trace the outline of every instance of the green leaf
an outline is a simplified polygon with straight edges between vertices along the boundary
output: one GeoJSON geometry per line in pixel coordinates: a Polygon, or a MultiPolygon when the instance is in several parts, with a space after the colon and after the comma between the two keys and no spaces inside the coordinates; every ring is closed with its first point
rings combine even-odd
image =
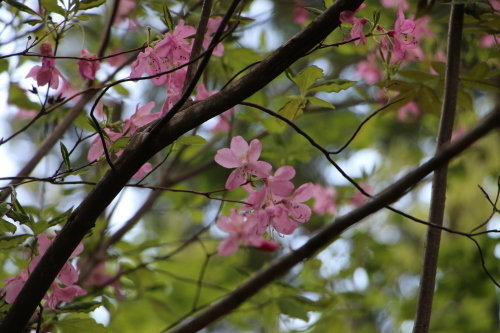
{"type": "Polygon", "coordinates": [[[323,3],[326,9],[330,7],[333,4],[334,0],[323,0],[323,3]]]}
{"type": "Polygon", "coordinates": [[[9,218],[10,218],[23,224],[28,222],[30,221],[30,217],[28,215],[15,211],[11,211],[6,214],[9,218]]]}
{"type": "Polygon", "coordinates": [[[414,80],[418,82],[427,81],[439,80],[440,78],[441,77],[432,74],[420,71],[414,70],[401,70],[397,72],[399,73],[398,74],[406,78],[414,80]]]}
{"type": "Polygon", "coordinates": [[[2,236],[0,238],[0,250],[3,250],[13,248],[18,246],[28,239],[29,238],[34,236],[27,234],[21,234],[23,235],[2,236]]]}
{"type": "Polygon", "coordinates": [[[110,151],[115,153],[124,149],[130,140],[131,137],[123,137],[123,136],[119,138],[114,142],[113,142],[110,149],[109,149],[110,151]]]}
{"type": "Polygon", "coordinates": [[[282,133],[285,129],[285,127],[281,126],[277,123],[273,117],[269,117],[261,120],[261,122],[263,126],[267,131],[268,132],[272,134],[277,134],[282,133]]]}
{"type": "Polygon", "coordinates": [[[417,7],[417,11],[415,19],[421,18],[421,17],[425,16],[430,13],[434,5],[435,1],[436,0],[430,0],[432,1],[426,0],[419,0],[417,7]]]}
{"type": "Polygon", "coordinates": [[[444,76],[446,71],[446,64],[443,62],[432,61],[431,64],[432,68],[441,76],[444,76]]]}
{"type": "Polygon", "coordinates": [[[129,96],[130,94],[130,92],[120,84],[116,84],[118,85],[113,86],[113,89],[118,93],[123,96],[129,96]]]}
{"type": "Polygon", "coordinates": [[[3,202],[1,203],[0,204],[0,217],[4,216],[7,211],[9,211],[10,207],[10,205],[4,202],[3,202]]]}
{"type": "MultiPolygon", "coordinates": [[[[279,114],[288,119],[292,121],[293,121],[299,116],[303,113],[303,105],[300,100],[295,98],[288,101],[278,112],[279,114]]],[[[285,124],[282,120],[278,119],[277,120],[280,125],[284,125],[285,124]]]]}
{"type": "Polygon", "coordinates": [[[307,11],[319,16],[319,15],[323,14],[323,11],[319,9],[312,7],[304,7],[305,11],[306,9],[307,11]]]}
{"type": "Polygon", "coordinates": [[[335,109],[335,106],[328,102],[319,98],[311,96],[310,96],[306,98],[308,101],[320,107],[330,108],[335,109]]]}
{"type": "Polygon", "coordinates": [[[498,92],[500,92],[500,87],[492,81],[483,79],[476,79],[460,77],[460,83],[467,87],[479,90],[498,92]]]}
{"type": "Polygon", "coordinates": [[[40,220],[35,223],[28,223],[27,225],[30,227],[34,234],[34,236],[37,236],[42,233],[47,229],[49,228],[49,225],[47,221],[45,220],[40,220]]]}
{"type": "Polygon", "coordinates": [[[23,4],[15,0],[4,0],[5,2],[11,6],[16,8],[21,11],[34,15],[39,16],[35,11],[23,4]]]}
{"type": "Polygon", "coordinates": [[[100,324],[96,323],[94,319],[90,318],[72,318],[64,320],[52,322],[54,327],[65,333],[86,333],[90,332],[95,333],[107,333],[107,328],[100,324]]]}
{"type": "Polygon", "coordinates": [[[189,145],[202,145],[208,143],[207,140],[202,137],[198,135],[193,135],[195,136],[184,137],[180,137],[176,142],[180,144],[189,145]]]}
{"type": "Polygon", "coordinates": [[[357,81],[353,81],[342,79],[335,79],[331,80],[328,80],[319,85],[316,86],[308,90],[308,92],[318,92],[320,91],[329,93],[333,92],[337,93],[343,90],[346,90],[353,86],[357,83],[357,81]]]}
{"type": "Polygon", "coordinates": [[[41,0],[41,2],[42,6],[50,12],[56,13],[62,15],[62,16],[66,16],[67,12],[57,4],[57,0],[41,0]]]}
{"type": "Polygon", "coordinates": [[[61,225],[67,222],[68,219],[72,212],[73,208],[70,208],[65,212],[57,216],[48,222],[49,227],[51,227],[57,225],[61,225]]]}
{"type": "Polygon", "coordinates": [[[302,305],[300,303],[289,297],[278,297],[277,300],[277,304],[281,312],[282,313],[289,316],[289,317],[296,318],[303,320],[307,322],[309,319],[307,311],[303,309],[302,305]]]}
{"type": "Polygon", "coordinates": [[[62,157],[67,170],[69,170],[71,167],[70,163],[69,154],[67,150],[67,149],[63,143],[63,142],[60,141],[60,148],[62,157]]]}
{"type": "Polygon", "coordinates": [[[79,8],[81,10],[83,10],[98,7],[105,3],[106,0],[82,0],[84,1],[80,1],[79,8]]]}
{"type": "Polygon", "coordinates": [[[481,79],[485,77],[486,75],[490,70],[490,68],[487,63],[483,62],[478,62],[469,72],[469,73],[472,78],[481,79]]]}
{"type": "Polygon", "coordinates": [[[432,113],[436,115],[439,115],[441,111],[441,102],[439,98],[434,89],[422,85],[422,87],[417,91],[416,95],[419,105],[422,109],[422,111],[432,113]]]}
{"type": "Polygon", "coordinates": [[[14,233],[17,229],[16,225],[13,224],[3,219],[0,219],[0,233],[11,232],[9,233],[14,233]]]}
{"type": "Polygon", "coordinates": [[[323,70],[318,67],[313,65],[303,70],[298,74],[291,79],[299,88],[301,95],[305,96],[309,88],[319,79],[323,77],[323,70]]]}
{"type": "Polygon", "coordinates": [[[174,26],[171,14],[166,4],[163,4],[163,15],[162,20],[168,28],[171,33],[174,29],[174,26]]]}
{"type": "Polygon", "coordinates": [[[59,309],[58,313],[88,313],[94,310],[103,305],[101,302],[95,301],[88,301],[90,302],[85,302],[67,305],[59,309]]]}

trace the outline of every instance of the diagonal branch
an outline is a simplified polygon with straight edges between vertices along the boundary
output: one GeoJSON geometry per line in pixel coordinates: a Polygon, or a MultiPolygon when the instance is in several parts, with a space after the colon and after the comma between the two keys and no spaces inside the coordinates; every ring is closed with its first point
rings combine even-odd
{"type": "Polygon", "coordinates": [[[169,333],[189,333],[196,332],[219,319],[232,311],[263,288],[287,272],[298,263],[313,256],[319,250],[330,243],[348,228],[365,218],[397,200],[402,196],[412,187],[433,171],[443,165],[447,164],[449,160],[466,150],[473,142],[487,134],[495,128],[500,128],[500,106],[493,111],[472,130],[463,137],[444,147],[429,161],[414,170],[377,195],[373,200],[364,204],[358,208],[345,215],[335,219],[332,223],[312,237],[300,248],[276,259],[218,302],[173,330],[169,333]]]}
{"type": "Polygon", "coordinates": [[[171,117],[167,123],[161,122],[151,134],[147,131],[135,133],[125,150],[115,163],[115,172],[108,171],[82,202],[78,208],[74,210],[63,229],[47,250],[16,299],[0,326],[0,332],[22,332],[36,308],[60,270],[79,243],[93,227],[98,217],[140,167],[159,151],[185,133],[227,110],[260,90],[306,53],[318,44],[340,25],[339,17],[341,12],[347,10],[354,11],[364,0],[339,0],[308,26],[279,48],[246,75],[223,91],[178,112],[172,117],[169,112],[166,117],[171,117]]]}

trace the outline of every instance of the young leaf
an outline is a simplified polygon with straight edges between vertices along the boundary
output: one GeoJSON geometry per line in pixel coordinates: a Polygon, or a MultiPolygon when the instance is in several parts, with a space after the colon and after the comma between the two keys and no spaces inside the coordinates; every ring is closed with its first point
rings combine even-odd
{"type": "Polygon", "coordinates": [[[319,9],[312,7],[304,7],[305,11],[306,9],[307,11],[319,16],[319,15],[323,14],[323,11],[319,9]]]}
{"type": "Polygon", "coordinates": [[[15,0],[4,0],[5,2],[11,6],[16,8],[21,11],[34,15],[39,16],[35,11],[23,4],[15,0]]]}
{"type": "MultiPolygon", "coordinates": [[[[279,114],[288,119],[292,121],[293,121],[304,112],[302,111],[303,105],[299,99],[294,98],[294,99],[289,100],[278,112],[279,114]]],[[[277,120],[280,125],[284,125],[285,124],[282,120],[278,119],[277,120]]]]}
{"type": "Polygon", "coordinates": [[[174,30],[174,26],[171,14],[166,4],[163,4],[163,15],[162,20],[168,28],[168,29],[170,32],[174,30]]]}
{"type": "Polygon", "coordinates": [[[79,9],[82,10],[98,7],[105,3],[106,0],[81,0],[79,4],[79,9]]]}
{"type": "Polygon", "coordinates": [[[90,302],[85,302],[67,305],[59,309],[58,313],[88,313],[94,310],[103,305],[101,302],[95,301],[88,301],[90,302]]]}
{"type": "Polygon", "coordinates": [[[346,90],[351,87],[357,83],[357,81],[353,81],[342,79],[334,79],[332,80],[328,80],[321,84],[312,88],[308,89],[308,92],[317,92],[321,91],[329,93],[334,92],[338,93],[339,92],[343,90],[346,90]]]}
{"type": "Polygon", "coordinates": [[[3,250],[13,248],[18,246],[28,239],[28,238],[33,237],[32,235],[28,234],[22,234],[24,235],[20,235],[4,236],[0,237],[0,250],[3,250]]]}
{"type": "Polygon", "coordinates": [[[6,214],[9,218],[10,218],[21,223],[22,224],[26,223],[30,221],[30,217],[28,215],[15,211],[11,211],[6,214]]]}
{"type": "Polygon", "coordinates": [[[41,2],[42,6],[50,12],[59,14],[63,16],[67,15],[66,14],[66,11],[57,4],[57,0],[41,0],[41,2]]]}
{"type": "Polygon", "coordinates": [[[71,169],[70,161],[69,157],[69,153],[68,153],[67,149],[63,143],[64,142],[60,142],[60,148],[62,157],[67,170],[71,169]]]}
{"type": "Polygon", "coordinates": [[[7,232],[14,233],[17,229],[16,225],[13,224],[3,219],[0,219],[0,233],[5,233],[7,232]]]}
{"type": "Polygon", "coordinates": [[[303,309],[303,308],[300,303],[297,302],[289,297],[279,297],[277,300],[277,304],[279,308],[282,313],[289,316],[293,318],[297,318],[307,322],[309,319],[307,311],[303,309]]]}
{"type": "Polygon", "coordinates": [[[207,140],[202,137],[198,135],[194,135],[194,136],[185,137],[181,137],[176,141],[178,144],[191,145],[202,145],[208,143],[207,140]]]}
{"type": "Polygon", "coordinates": [[[53,327],[59,329],[57,330],[62,332],[79,333],[85,333],[89,332],[98,333],[107,333],[107,328],[102,325],[97,323],[94,319],[90,318],[72,318],[53,322],[53,327]]]}
{"type": "Polygon", "coordinates": [[[308,101],[316,105],[316,106],[328,108],[335,109],[335,106],[328,102],[319,98],[311,96],[310,96],[306,98],[308,101]]]}
{"type": "Polygon", "coordinates": [[[114,142],[113,142],[111,146],[110,151],[115,153],[120,151],[121,150],[125,149],[126,146],[130,140],[131,137],[121,137],[114,142]]]}
{"type": "Polygon", "coordinates": [[[305,69],[291,79],[299,88],[301,94],[303,97],[307,93],[309,88],[319,79],[323,77],[323,70],[318,67],[313,65],[305,69]]]}
{"type": "Polygon", "coordinates": [[[57,225],[61,225],[65,223],[71,214],[73,208],[70,208],[70,209],[63,213],[57,216],[48,222],[49,227],[51,227],[57,225]]]}

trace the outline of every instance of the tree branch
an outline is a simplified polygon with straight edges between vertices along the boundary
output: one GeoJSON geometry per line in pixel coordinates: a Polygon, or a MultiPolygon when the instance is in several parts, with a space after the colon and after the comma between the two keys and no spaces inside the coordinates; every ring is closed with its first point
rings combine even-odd
{"type": "Polygon", "coordinates": [[[355,11],[364,0],[339,0],[318,17],[308,26],[279,48],[242,78],[224,90],[208,98],[178,112],[173,116],[169,113],[165,116],[171,118],[166,124],[162,123],[156,130],[150,133],[146,131],[135,134],[122,154],[115,163],[115,172],[108,171],[72,214],[58,236],[47,250],[34,270],[0,325],[0,331],[14,333],[23,331],[29,319],[60,270],[67,261],[71,253],[94,225],[97,218],[111,202],[140,167],[159,151],[174,141],[183,134],[227,110],[260,90],[306,53],[319,43],[340,25],[339,17],[341,12],[346,10],[355,11]]]}
{"type": "MultiPolygon", "coordinates": [[[[447,143],[451,140],[456,108],[459,81],[461,45],[464,14],[464,5],[457,5],[453,4],[451,10],[448,37],[447,64],[445,78],[445,88],[437,144],[437,153],[447,143]]],[[[429,227],[427,231],[418,299],[413,333],[425,333],[429,331],[436,276],[441,233],[441,229],[429,227]]],[[[428,221],[442,227],[445,207],[448,165],[444,164],[435,171],[432,185],[431,204],[428,221]]]]}
{"type": "Polygon", "coordinates": [[[366,203],[346,215],[336,218],[332,223],[312,237],[300,248],[276,259],[218,302],[170,332],[171,333],[192,333],[198,331],[229,313],[266,286],[287,272],[294,266],[302,261],[311,257],[319,250],[329,244],[345,230],[365,218],[397,200],[402,196],[412,187],[430,173],[465,150],[474,142],[496,128],[500,128],[500,106],[493,111],[473,129],[463,137],[444,147],[430,160],[411,172],[377,195],[374,200],[366,203]]]}

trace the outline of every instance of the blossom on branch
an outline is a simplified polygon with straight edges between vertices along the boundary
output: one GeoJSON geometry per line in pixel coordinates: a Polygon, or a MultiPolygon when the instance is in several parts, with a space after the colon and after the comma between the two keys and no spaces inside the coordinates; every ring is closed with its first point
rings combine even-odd
{"type": "Polygon", "coordinates": [[[408,35],[414,32],[416,26],[415,21],[409,19],[405,19],[403,10],[400,6],[397,13],[397,19],[395,23],[395,29],[387,31],[387,35],[392,38],[394,44],[390,45],[386,38],[383,38],[382,45],[390,49],[398,55],[399,59],[404,59],[406,50],[411,50],[417,48],[417,43],[416,38],[408,35]]]}
{"type": "Polygon", "coordinates": [[[352,23],[353,25],[351,29],[351,36],[347,40],[359,38],[360,39],[355,40],[353,44],[358,45],[361,40],[366,45],[366,38],[363,32],[363,26],[369,21],[365,18],[355,18],[354,15],[360,10],[367,5],[363,4],[359,7],[354,12],[350,11],[344,11],[340,13],[340,22],[345,23],[352,23]]]}
{"type": "Polygon", "coordinates": [[[215,157],[215,161],[222,166],[228,168],[236,168],[230,175],[226,183],[226,189],[231,191],[248,181],[248,175],[251,174],[262,178],[269,177],[272,167],[269,163],[262,161],[258,161],[262,148],[262,144],[257,138],[251,141],[250,146],[241,136],[237,136],[232,139],[230,148],[219,149],[215,157]]]}
{"type": "Polygon", "coordinates": [[[32,68],[26,76],[25,78],[32,78],[36,80],[39,87],[45,85],[49,83],[51,89],[56,89],[59,87],[59,77],[67,84],[66,80],[55,66],[56,64],[55,59],[51,58],[43,57],[43,55],[53,57],[54,55],[52,49],[51,41],[47,41],[42,43],[40,47],[40,54],[42,54],[42,66],[37,65],[32,68]]]}
{"type": "MultiPolygon", "coordinates": [[[[96,61],[78,60],[79,73],[83,79],[87,79],[94,80],[96,71],[100,69],[100,62],[96,61]]],[[[97,55],[89,53],[87,49],[82,49],[80,57],[88,59],[97,59],[97,55]]]]}

